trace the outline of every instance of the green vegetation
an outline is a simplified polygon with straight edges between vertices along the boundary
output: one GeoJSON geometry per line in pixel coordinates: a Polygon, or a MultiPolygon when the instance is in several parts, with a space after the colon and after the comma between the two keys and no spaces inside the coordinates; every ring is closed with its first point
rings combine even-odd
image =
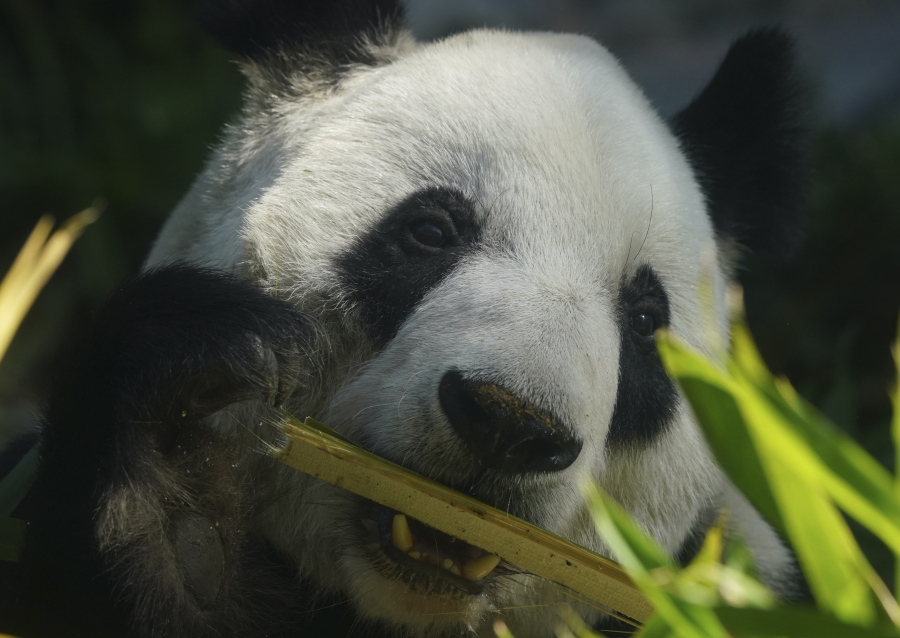
{"type": "MultiPolygon", "coordinates": [[[[671,335],[660,334],[659,347],[665,365],[687,396],[710,445],[728,475],[780,531],[795,550],[816,606],[779,604],[753,574],[753,560],[740,543],[722,540],[728,512],[711,532],[697,558],[682,570],[597,486],[588,486],[587,494],[598,528],[630,575],[655,607],[655,614],[638,635],[644,638],[672,636],[687,638],[769,637],[866,638],[900,636],[900,607],[859,546],[843,516],[852,517],[889,547],[896,561],[900,555],[900,476],[894,476],[798,395],[785,380],[773,377],[766,369],[744,323],[736,323],[733,332],[733,349],[723,366],[693,350],[671,335]]],[[[896,453],[900,455],[900,386],[897,382],[892,392],[895,404],[892,430],[896,453]]],[[[590,632],[571,616],[559,635],[590,636],[590,632]]],[[[894,344],[894,359],[900,364],[900,346],[894,344]]]]}

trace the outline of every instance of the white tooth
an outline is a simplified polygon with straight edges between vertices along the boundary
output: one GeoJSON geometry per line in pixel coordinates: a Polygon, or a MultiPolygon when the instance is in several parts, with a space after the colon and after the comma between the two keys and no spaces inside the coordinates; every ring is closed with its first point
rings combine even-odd
{"type": "Polygon", "coordinates": [[[443,568],[449,570],[453,567],[454,564],[452,559],[448,558],[445,558],[443,562],[443,568]]]}
{"type": "Polygon", "coordinates": [[[422,554],[419,552],[409,552],[408,555],[412,558],[416,560],[420,560],[422,558],[422,554]]]}
{"type": "Polygon", "coordinates": [[[414,545],[415,540],[409,527],[406,517],[402,514],[395,514],[392,521],[392,539],[394,546],[405,553],[410,551],[414,545]]]}
{"type": "Polygon", "coordinates": [[[461,569],[462,577],[472,582],[476,582],[482,579],[490,573],[500,562],[500,557],[492,554],[488,554],[481,557],[468,560],[461,565],[461,569]]]}
{"type": "Polygon", "coordinates": [[[453,565],[447,570],[457,576],[462,576],[461,571],[458,566],[454,565],[453,565]]]}

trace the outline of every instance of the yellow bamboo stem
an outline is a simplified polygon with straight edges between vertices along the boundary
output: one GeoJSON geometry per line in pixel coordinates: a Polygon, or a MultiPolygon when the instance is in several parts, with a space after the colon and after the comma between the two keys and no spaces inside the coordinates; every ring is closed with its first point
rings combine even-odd
{"type": "Polygon", "coordinates": [[[523,569],[552,581],[636,621],[645,622],[653,609],[618,564],[562,538],[363,450],[310,418],[303,423],[290,419],[284,430],[288,438],[285,448],[273,450],[277,459],[291,467],[410,516],[430,526],[494,554],[523,569]]]}

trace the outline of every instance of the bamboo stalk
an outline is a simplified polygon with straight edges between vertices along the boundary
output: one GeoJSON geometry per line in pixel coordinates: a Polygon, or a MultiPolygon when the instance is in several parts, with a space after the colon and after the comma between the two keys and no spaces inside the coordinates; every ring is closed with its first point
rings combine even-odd
{"type": "Polygon", "coordinates": [[[302,423],[291,418],[283,428],[288,440],[284,448],[274,450],[275,457],[286,465],[405,514],[452,536],[497,555],[522,569],[548,579],[625,616],[625,622],[644,622],[652,612],[651,606],[618,564],[562,538],[363,450],[312,419],[308,418],[302,423]]]}

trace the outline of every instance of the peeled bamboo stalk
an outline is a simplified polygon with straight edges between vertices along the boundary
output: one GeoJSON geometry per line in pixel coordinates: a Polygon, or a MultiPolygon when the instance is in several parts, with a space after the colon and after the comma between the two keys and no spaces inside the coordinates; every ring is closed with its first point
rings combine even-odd
{"type": "Polygon", "coordinates": [[[627,617],[622,620],[644,622],[652,612],[651,606],[618,564],[542,529],[365,451],[311,418],[302,423],[290,418],[284,428],[288,441],[285,447],[274,451],[275,458],[288,466],[410,516],[423,523],[498,556],[522,569],[550,580],[627,617]]]}

